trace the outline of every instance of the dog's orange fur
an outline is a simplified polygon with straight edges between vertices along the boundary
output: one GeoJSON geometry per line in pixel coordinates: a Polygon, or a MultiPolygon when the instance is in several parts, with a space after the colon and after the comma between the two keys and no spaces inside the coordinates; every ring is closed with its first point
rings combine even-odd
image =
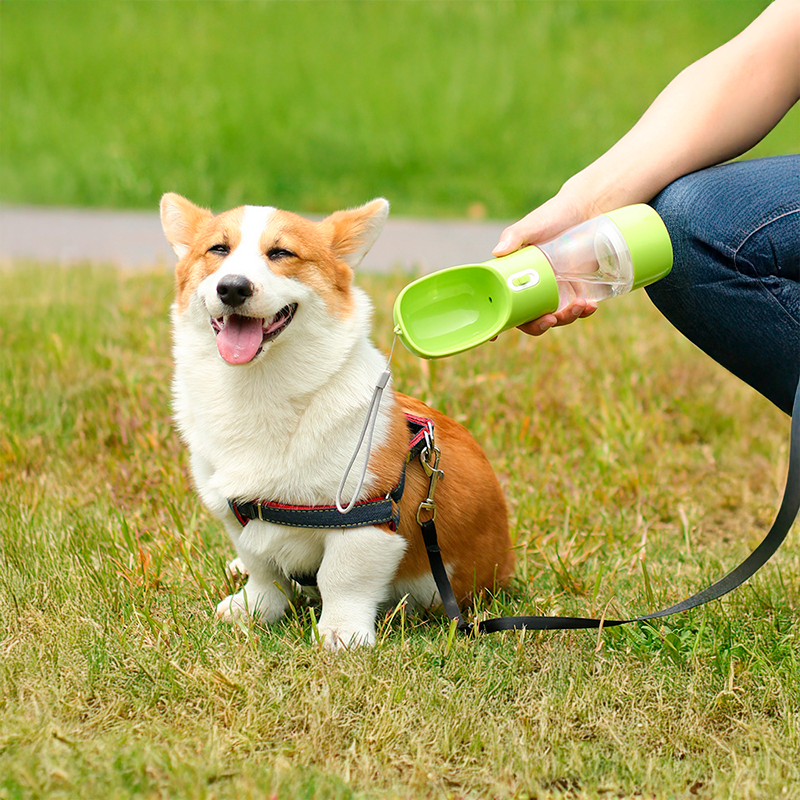
{"type": "MultiPolygon", "coordinates": [[[[373,456],[373,468],[386,479],[379,489],[388,491],[398,480],[408,443],[408,431],[403,411],[434,420],[435,441],[441,452],[439,467],[446,477],[437,483],[434,498],[437,507],[436,528],[443,559],[448,568],[454,593],[460,602],[464,602],[477,590],[505,585],[513,570],[514,554],[508,532],[507,512],[504,496],[492,468],[482,450],[463,427],[448,417],[416,399],[396,392],[398,402],[391,440],[373,456]]],[[[429,492],[430,481],[418,459],[409,464],[406,473],[404,494],[400,502],[400,524],[398,532],[408,540],[408,548],[397,572],[398,579],[419,577],[430,572],[429,562],[416,518],[417,509],[429,492]]],[[[431,515],[425,512],[423,520],[431,515]]]]}

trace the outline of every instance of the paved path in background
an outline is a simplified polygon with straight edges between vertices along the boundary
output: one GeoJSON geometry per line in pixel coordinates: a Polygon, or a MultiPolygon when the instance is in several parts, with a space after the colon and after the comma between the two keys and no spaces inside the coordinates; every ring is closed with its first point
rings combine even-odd
{"type": "MultiPolygon", "coordinates": [[[[26,259],[63,264],[94,263],[133,269],[161,266],[171,268],[176,259],[164,237],[157,213],[27,207],[0,207],[0,263],[26,259]]],[[[419,269],[424,273],[449,266],[486,260],[491,257],[491,250],[507,222],[439,221],[390,218],[381,236],[365,258],[361,269],[385,272],[394,269],[419,269]]]]}

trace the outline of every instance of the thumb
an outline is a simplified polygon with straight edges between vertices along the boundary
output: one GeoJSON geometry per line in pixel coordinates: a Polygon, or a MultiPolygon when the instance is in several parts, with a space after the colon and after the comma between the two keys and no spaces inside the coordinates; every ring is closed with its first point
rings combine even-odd
{"type": "Polygon", "coordinates": [[[577,203],[571,195],[560,193],[533,210],[524,217],[508,227],[503,231],[497,244],[492,252],[496,256],[506,255],[528,245],[549,241],[570,227],[590,218],[594,209],[587,207],[585,203],[577,203]]]}
{"type": "Polygon", "coordinates": [[[506,255],[526,246],[543,240],[544,236],[554,227],[552,218],[551,207],[553,202],[552,200],[530,212],[524,217],[505,229],[492,252],[496,256],[506,255]]]}
{"type": "Polygon", "coordinates": [[[497,257],[509,254],[519,249],[525,243],[522,235],[518,230],[516,224],[506,228],[502,233],[498,242],[492,250],[492,254],[497,257]]]}

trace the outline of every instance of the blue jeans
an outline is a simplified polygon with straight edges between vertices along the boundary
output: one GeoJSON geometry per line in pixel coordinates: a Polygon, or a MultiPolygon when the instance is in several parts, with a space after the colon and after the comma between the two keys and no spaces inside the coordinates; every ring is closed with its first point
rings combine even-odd
{"type": "Polygon", "coordinates": [[[663,190],[651,203],[665,222],[673,245],[675,260],[671,274],[646,289],[652,301],[674,326],[706,353],[790,415],[800,372],[800,156],[784,156],[724,164],[682,177],[663,190]]]}

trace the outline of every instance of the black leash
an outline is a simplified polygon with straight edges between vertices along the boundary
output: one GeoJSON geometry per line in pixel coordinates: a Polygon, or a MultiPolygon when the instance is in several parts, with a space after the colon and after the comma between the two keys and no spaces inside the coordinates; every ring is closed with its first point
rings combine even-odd
{"type": "MultiPolygon", "coordinates": [[[[712,585],[677,604],[656,612],[630,619],[617,620],[576,617],[522,616],[499,617],[478,622],[477,632],[486,633],[508,630],[544,630],[587,629],[610,627],[664,617],[694,608],[719,598],[737,588],[755,574],[773,555],[787,536],[800,508],[800,382],[798,382],[793,407],[790,437],[789,467],[783,498],[774,522],[762,542],[741,564],[712,585]]],[[[433,518],[422,523],[418,518],[433,576],[445,610],[451,620],[456,620],[458,628],[469,635],[477,626],[464,620],[443,564],[433,518]]]]}

